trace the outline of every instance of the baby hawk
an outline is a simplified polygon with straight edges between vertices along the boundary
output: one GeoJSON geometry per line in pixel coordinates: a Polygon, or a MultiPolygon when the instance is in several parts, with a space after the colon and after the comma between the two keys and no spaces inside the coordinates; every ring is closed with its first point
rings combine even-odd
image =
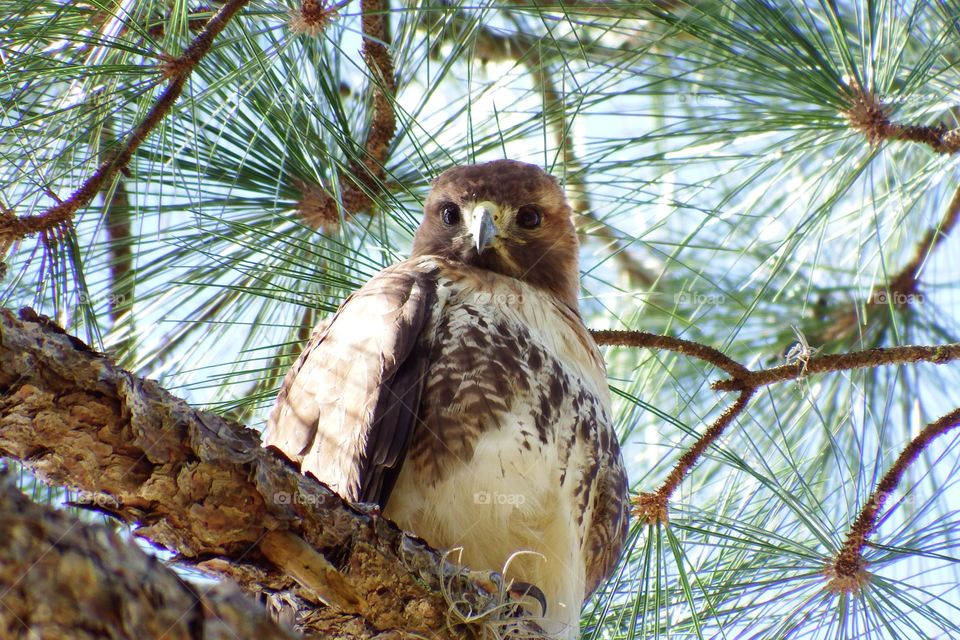
{"type": "Polygon", "coordinates": [[[604,361],[578,313],[578,242],[571,220],[571,210],[557,181],[535,166],[506,159],[447,170],[434,181],[409,259],[383,270],[347,299],[332,318],[321,323],[282,384],[263,439],[348,500],[380,504],[385,516],[439,548],[462,547],[462,561],[473,568],[500,570],[517,551],[529,551],[512,559],[507,577],[537,586],[547,599],[543,629],[554,637],[577,638],[582,603],[612,571],[624,545],[627,528],[627,485],[619,443],[613,428],[604,361]]]}

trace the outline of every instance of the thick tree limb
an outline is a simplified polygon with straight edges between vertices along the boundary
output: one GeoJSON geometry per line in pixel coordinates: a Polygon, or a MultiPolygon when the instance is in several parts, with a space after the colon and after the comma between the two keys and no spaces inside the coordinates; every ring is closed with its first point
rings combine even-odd
{"type": "Polygon", "coordinates": [[[179,553],[180,559],[229,575],[248,588],[268,591],[295,590],[289,599],[298,628],[318,634],[335,634],[342,638],[371,638],[381,634],[416,633],[439,639],[465,637],[464,629],[448,629],[448,605],[440,593],[442,583],[449,594],[485,611],[494,599],[465,570],[445,564],[440,554],[375,513],[358,511],[315,480],[303,476],[274,453],[261,448],[258,433],[208,412],[195,410],[151,381],[135,377],[28,309],[18,318],[9,309],[0,309],[0,454],[20,459],[46,482],[91,491],[90,503],[137,527],[136,534],[179,553]],[[328,573],[294,584],[294,563],[304,564],[304,549],[315,549],[320,557],[308,558],[310,566],[334,565],[340,572],[332,581],[328,573]],[[349,602],[355,613],[311,605],[324,599],[334,603],[349,602]],[[275,562],[288,566],[278,571],[275,562]]]}
{"type": "Polygon", "coordinates": [[[157,638],[194,640],[256,638],[263,640],[290,639],[295,636],[268,618],[264,610],[227,581],[210,588],[198,589],[185,582],[162,563],[102,525],[85,524],[66,513],[35,504],[18,492],[6,477],[0,490],[0,637],[47,638],[157,638]]]}

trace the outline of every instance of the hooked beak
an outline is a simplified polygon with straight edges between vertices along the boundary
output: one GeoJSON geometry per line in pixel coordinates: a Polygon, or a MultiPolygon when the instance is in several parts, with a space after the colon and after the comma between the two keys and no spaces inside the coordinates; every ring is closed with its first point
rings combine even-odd
{"type": "Polygon", "coordinates": [[[478,255],[491,246],[493,240],[497,234],[497,229],[493,220],[493,214],[496,208],[492,203],[484,202],[477,205],[472,212],[469,230],[474,242],[478,255]]]}

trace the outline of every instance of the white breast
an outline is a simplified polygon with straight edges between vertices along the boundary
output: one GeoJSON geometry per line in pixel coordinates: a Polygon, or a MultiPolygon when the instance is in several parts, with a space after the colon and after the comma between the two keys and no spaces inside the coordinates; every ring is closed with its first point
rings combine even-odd
{"type": "Polygon", "coordinates": [[[545,631],[558,638],[576,638],[585,585],[585,570],[581,548],[584,524],[577,524],[577,492],[590,457],[570,436],[579,425],[568,416],[573,411],[570,398],[584,394],[608,416],[609,398],[602,363],[594,346],[577,335],[578,317],[513,279],[507,287],[499,286],[494,294],[481,288],[452,286],[445,302],[445,321],[458,328],[460,323],[477,322],[477,309],[485,324],[526,328],[530,340],[564,368],[569,388],[562,406],[552,407],[553,432],[547,437],[542,436],[541,409],[543,390],[536,386],[511,399],[513,410],[498,416],[498,427],[484,432],[477,440],[471,456],[450,467],[438,481],[420,474],[412,463],[404,465],[384,514],[439,548],[461,547],[463,563],[476,569],[502,570],[512,556],[506,577],[531,583],[541,588],[548,600],[548,618],[542,625],[545,631]]]}

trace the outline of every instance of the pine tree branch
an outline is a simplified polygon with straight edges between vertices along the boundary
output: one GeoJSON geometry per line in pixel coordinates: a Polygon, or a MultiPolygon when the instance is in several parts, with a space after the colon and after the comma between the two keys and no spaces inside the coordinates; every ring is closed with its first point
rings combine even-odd
{"type": "MultiPolygon", "coordinates": [[[[660,487],[655,492],[642,492],[633,498],[635,516],[647,524],[666,523],[668,502],[682,480],[696,465],[707,449],[746,408],[754,393],[763,386],[825,372],[840,371],[896,364],[927,362],[942,364],[960,359],[960,344],[949,344],[938,346],[907,346],[861,351],[851,353],[800,358],[794,363],[768,369],[752,371],[714,348],[691,341],[639,331],[592,330],[591,334],[598,344],[665,350],[676,352],[705,361],[728,373],[732,378],[714,382],[711,387],[718,391],[736,391],[740,394],[736,402],[725,411],[682,455],[660,487]]],[[[920,447],[925,447],[933,437],[929,437],[920,447]]],[[[879,486],[877,492],[883,492],[883,480],[879,486]]]]}
{"type": "Polygon", "coordinates": [[[81,489],[95,498],[87,501],[137,528],[136,534],[179,553],[180,560],[231,576],[249,590],[292,591],[293,615],[301,628],[346,638],[369,638],[392,628],[436,638],[457,638],[464,632],[448,626],[449,608],[440,587],[484,610],[496,603],[496,577],[483,587],[463,568],[454,568],[419,539],[407,535],[374,512],[359,511],[314,479],[305,477],[274,452],[261,447],[258,433],[209,412],[194,410],[150,381],[135,377],[32,311],[22,311],[20,320],[9,309],[0,309],[0,453],[22,461],[47,483],[81,489]],[[309,566],[336,566],[342,580],[319,577],[295,582],[295,563],[302,565],[306,547],[317,551],[309,566]],[[349,603],[359,613],[315,606],[322,599],[349,603]]]}
{"type": "Polygon", "coordinates": [[[886,287],[876,287],[870,299],[878,303],[892,302],[894,305],[901,306],[911,299],[918,291],[919,285],[919,274],[922,266],[926,260],[943,242],[953,230],[960,219],[960,188],[958,188],[950,202],[943,217],[935,228],[929,229],[922,240],[917,244],[912,259],[898,272],[892,277],[886,287]],[[886,294],[890,296],[889,300],[885,299],[886,294]]]}
{"type": "MultiPolygon", "coordinates": [[[[350,159],[346,171],[339,171],[338,186],[343,209],[349,216],[370,211],[376,194],[380,192],[385,181],[385,170],[391,143],[396,131],[396,118],[393,108],[397,87],[394,65],[387,46],[390,41],[388,20],[389,12],[387,3],[382,0],[361,0],[363,41],[361,53],[369,72],[369,89],[373,94],[372,118],[365,138],[361,159],[350,159]]],[[[314,228],[334,227],[339,221],[338,202],[328,190],[316,184],[300,181],[297,185],[302,195],[297,207],[304,222],[314,228]]],[[[306,0],[302,5],[317,4],[316,0],[306,0]]],[[[327,11],[335,10],[346,3],[339,3],[327,11]]]]}
{"type": "Polygon", "coordinates": [[[679,353],[705,361],[728,373],[734,379],[740,379],[750,374],[749,369],[716,349],[696,342],[664,335],[638,331],[608,330],[591,330],[591,334],[599,346],[617,346],[666,350],[679,353]]]}
{"type": "Polygon", "coordinates": [[[844,113],[851,127],[865,135],[870,143],[875,145],[885,141],[906,141],[925,144],[939,154],[953,154],[960,151],[960,129],[949,130],[943,123],[934,126],[905,124],[894,122],[890,119],[890,108],[865,88],[855,85],[846,90],[849,105],[844,113]]]}
{"type": "Polygon", "coordinates": [[[870,578],[862,553],[867,538],[877,527],[877,518],[888,496],[896,490],[905,471],[935,439],[960,426],[960,407],[925,427],[900,454],[893,465],[877,484],[870,498],[863,507],[850,529],[842,549],[827,568],[825,574],[828,580],[827,587],[832,592],[858,593],[870,578]]]}
{"type": "MultiPolygon", "coordinates": [[[[871,306],[885,306],[902,309],[923,298],[920,289],[920,271],[927,259],[939,248],[960,221],[960,187],[955,192],[943,216],[935,228],[928,229],[921,241],[916,245],[912,259],[885,282],[874,287],[867,301],[871,306]]],[[[861,316],[857,303],[836,314],[835,319],[818,336],[825,341],[831,341],[848,337],[855,329],[861,316]]]]}
{"type": "Polygon", "coordinates": [[[33,503],[16,489],[10,477],[0,477],[0,580],[0,629],[5,637],[42,638],[156,638],[193,640],[247,638],[290,640],[296,636],[268,618],[265,610],[227,581],[205,588],[187,583],[159,561],[105,526],[85,523],[66,513],[33,503]]]}
{"type": "Polygon", "coordinates": [[[88,205],[119,171],[128,165],[135,152],[151,132],[171,111],[193,70],[210,49],[214,41],[229,21],[249,0],[228,0],[206,24],[204,28],[179,57],[167,61],[163,67],[168,79],[168,85],[140,123],[131,132],[123,146],[101,163],[96,170],[70,197],[37,215],[20,216],[6,215],[0,216],[0,247],[5,237],[22,238],[35,233],[51,230],[72,220],[77,212],[88,205]]]}
{"type": "Polygon", "coordinates": [[[940,364],[960,360],[960,343],[951,343],[937,346],[923,346],[911,345],[872,349],[842,354],[831,354],[801,359],[793,363],[767,369],[756,370],[730,379],[717,381],[712,384],[713,389],[720,391],[736,391],[753,390],[776,383],[793,380],[819,373],[843,371],[881,366],[925,362],[940,364]]]}
{"type": "Polygon", "coordinates": [[[744,389],[740,394],[736,402],[725,410],[694,444],[685,451],[659,488],[654,493],[642,492],[633,499],[634,507],[633,513],[642,521],[648,524],[664,523],[668,520],[667,509],[669,500],[684,478],[696,465],[709,446],[719,438],[730,424],[745,410],[755,391],[754,389],[744,389]]]}

